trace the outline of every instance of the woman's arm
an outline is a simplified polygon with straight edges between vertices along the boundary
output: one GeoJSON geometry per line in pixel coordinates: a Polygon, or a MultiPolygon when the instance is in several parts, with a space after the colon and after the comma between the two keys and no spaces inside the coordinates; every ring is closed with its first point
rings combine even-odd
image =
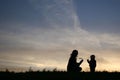
{"type": "Polygon", "coordinates": [[[83,61],[83,59],[77,64],[80,65],[81,65],[83,61]]]}

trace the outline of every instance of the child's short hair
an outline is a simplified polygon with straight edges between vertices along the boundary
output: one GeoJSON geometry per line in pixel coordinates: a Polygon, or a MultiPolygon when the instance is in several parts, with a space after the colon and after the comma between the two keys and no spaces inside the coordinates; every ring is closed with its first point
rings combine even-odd
{"type": "Polygon", "coordinates": [[[94,58],[95,58],[95,55],[92,55],[89,57],[94,58]]]}

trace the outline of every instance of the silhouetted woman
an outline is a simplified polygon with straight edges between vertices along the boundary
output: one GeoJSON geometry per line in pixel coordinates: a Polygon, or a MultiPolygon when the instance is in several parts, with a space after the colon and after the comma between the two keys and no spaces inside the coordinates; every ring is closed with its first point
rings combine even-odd
{"type": "Polygon", "coordinates": [[[95,55],[91,55],[90,58],[92,60],[87,59],[88,64],[89,62],[90,72],[95,72],[96,64],[95,55]]]}
{"type": "Polygon", "coordinates": [[[78,51],[77,50],[73,50],[73,51],[69,59],[67,67],[67,71],[70,72],[79,72],[83,69],[80,67],[79,67],[83,61],[83,59],[78,63],[77,64],[77,59],[78,51]]]}

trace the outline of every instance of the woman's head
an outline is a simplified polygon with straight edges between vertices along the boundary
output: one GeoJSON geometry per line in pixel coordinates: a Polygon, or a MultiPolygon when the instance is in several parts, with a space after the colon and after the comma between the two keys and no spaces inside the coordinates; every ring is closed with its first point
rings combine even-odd
{"type": "Polygon", "coordinates": [[[77,57],[78,53],[78,51],[77,50],[73,50],[71,56],[73,57],[77,57]]]}

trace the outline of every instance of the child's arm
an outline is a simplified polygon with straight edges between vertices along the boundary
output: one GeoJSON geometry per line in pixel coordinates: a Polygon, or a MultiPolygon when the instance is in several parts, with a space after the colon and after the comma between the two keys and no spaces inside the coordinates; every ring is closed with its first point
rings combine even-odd
{"type": "Polygon", "coordinates": [[[89,59],[87,59],[87,62],[90,63],[89,59]]]}

